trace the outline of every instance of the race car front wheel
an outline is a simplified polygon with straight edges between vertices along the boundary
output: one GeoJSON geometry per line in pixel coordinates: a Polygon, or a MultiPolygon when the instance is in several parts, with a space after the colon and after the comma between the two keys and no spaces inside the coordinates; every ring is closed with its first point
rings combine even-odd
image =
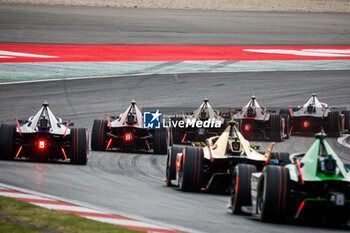
{"type": "Polygon", "coordinates": [[[284,167],[280,166],[267,165],[264,169],[260,180],[258,186],[258,190],[256,204],[256,211],[260,219],[265,222],[281,222],[286,219],[287,212],[289,207],[289,188],[290,178],[288,169],[284,167]]]}
{"type": "Polygon", "coordinates": [[[0,127],[0,159],[3,160],[13,159],[14,158],[15,148],[14,140],[15,142],[16,125],[12,125],[2,124],[0,127]]]}
{"type": "Polygon", "coordinates": [[[250,182],[252,173],[257,171],[256,166],[252,165],[244,164],[240,164],[235,167],[235,169],[232,178],[232,183],[230,193],[231,191],[230,199],[231,197],[231,209],[233,214],[243,214],[242,210],[241,209],[242,206],[251,206],[251,184],[250,182]]]}
{"type": "Polygon", "coordinates": [[[79,164],[84,165],[87,163],[88,157],[88,135],[86,129],[82,128],[72,128],[71,131],[71,148],[70,152],[71,157],[70,159],[72,164],[79,164]]]}
{"type": "Polygon", "coordinates": [[[106,148],[106,134],[107,124],[107,120],[101,120],[95,119],[93,123],[92,133],[91,138],[91,149],[95,151],[104,151],[106,148]]]}
{"type": "Polygon", "coordinates": [[[182,191],[199,192],[201,188],[202,180],[203,164],[204,160],[203,156],[203,152],[202,148],[196,147],[185,147],[184,152],[185,152],[183,156],[182,166],[180,170],[179,186],[182,191]]]}

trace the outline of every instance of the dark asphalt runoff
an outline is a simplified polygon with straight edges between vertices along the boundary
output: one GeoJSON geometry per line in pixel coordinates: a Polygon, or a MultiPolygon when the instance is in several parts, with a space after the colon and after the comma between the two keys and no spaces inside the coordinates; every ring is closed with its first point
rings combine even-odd
{"type": "MultiPolygon", "coordinates": [[[[262,13],[135,9],[29,6],[0,4],[0,43],[59,43],[92,44],[210,44],[239,45],[350,45],[350,14],[262,13]]],[[[140,107],[197,107],[207,96],[214,107],[240,106],[247,103],[251,95],[255,94],[262,105],[273,106],[301,105],[316,91],[321,101],[326,102],[331,106],[341,106],[350,108],[350,71],[319,71],[301,72],[287,72],[204,73],[200,74],[158,75],[119,77],[102,79],[68,80],[62,81],[8,85],[0,85],[0,123],[14,123],[14,118],[24,119],[35,113],[40,108],[42,101],[48,101],[53,112],[64,119],[73,121],[77,127],[87,127],[91,133],[93,119],[103,119],[106,113],[110,115],[117,115],[126,108],[132,99],[135,99],[140,107]]],[[[228,196],[199,193],[184,193],[174,188],[168,188],[164,184],[166,156],[149,154],[131,154],[112,152],[90,152],[90,159],[87,166],[74,166],[69,164],[28,162],[24,161],[0,161],[0,182],[9,184],[88,203],[109,209],[142,216],[170,224],[182,226],[205,232],[330,232],[338,232],[338,229],[262,223],[253,218],[244,216],[233,216],[225,207],[228,200],[228,196]]],[[[293,137],[288,140],[277,144],[276,151],[298,152],[306,150],[313,142],[313,138],[293,137]]],[[[349,162],[349,150],[336,143],[336,139],[327,139],[344,161],[349,162]]],[[[268,143],[261,143],[266,149],[268,143]]]]}

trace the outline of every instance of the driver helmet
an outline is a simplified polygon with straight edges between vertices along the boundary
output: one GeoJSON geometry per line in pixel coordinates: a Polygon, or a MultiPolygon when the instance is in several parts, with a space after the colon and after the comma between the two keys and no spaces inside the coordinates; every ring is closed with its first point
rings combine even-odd
{"type": "Polygon", "coordinates": [[[48,116],[41,116],[39,122],[39,128],[49,128],[49,120],[48,116]]]}

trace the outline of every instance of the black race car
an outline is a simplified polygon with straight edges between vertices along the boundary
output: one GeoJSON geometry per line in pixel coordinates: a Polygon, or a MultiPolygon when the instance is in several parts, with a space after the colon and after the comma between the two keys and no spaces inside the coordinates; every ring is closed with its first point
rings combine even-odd
{"type": "MultiPolygon", "coordinates": [[[[113,117],[112,122],[107,115],[105,120],[94,120],[92,132],[91,145],[92,150],[98,151],[111,150],[115,149],[127,152],[142,151],[152,152],[156,154],[167,154],[168,138],[168,133],[167,128],[152,129],[144,128],[143,114],[136,105],[136,101],[132,101],[131,104],[124,113],[117,117],[113,117]]],[[[160,113],[157,111],[154,116],[156,118],[160,117],[160,113]]]]}

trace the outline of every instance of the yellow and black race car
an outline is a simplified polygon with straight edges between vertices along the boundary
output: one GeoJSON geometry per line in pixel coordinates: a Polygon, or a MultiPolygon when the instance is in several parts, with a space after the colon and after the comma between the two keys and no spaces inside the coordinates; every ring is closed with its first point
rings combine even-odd
{"type": "Polygon", "coordinates": [[[197,192],[203,190],[218,192],[227,192],[235,166],[240,163],[252,164],[259,169],[262,169],[269,157],[278,156],[277,153],[270,153],[275,143],[271,143],[269,147],[265,153],[261,153],[257,151],[260,147],[250,145],[249,141],[244,138],[237,128],[234,121],[230,121],[223,133],[219,136],[214,136],[207,139],[205,143],[202,142],[194,143],[190,146],[176,145],[168,148],[168,154],[166,174],[166,182],[168,186],[178,186],[181,190],[197,192]]]}

